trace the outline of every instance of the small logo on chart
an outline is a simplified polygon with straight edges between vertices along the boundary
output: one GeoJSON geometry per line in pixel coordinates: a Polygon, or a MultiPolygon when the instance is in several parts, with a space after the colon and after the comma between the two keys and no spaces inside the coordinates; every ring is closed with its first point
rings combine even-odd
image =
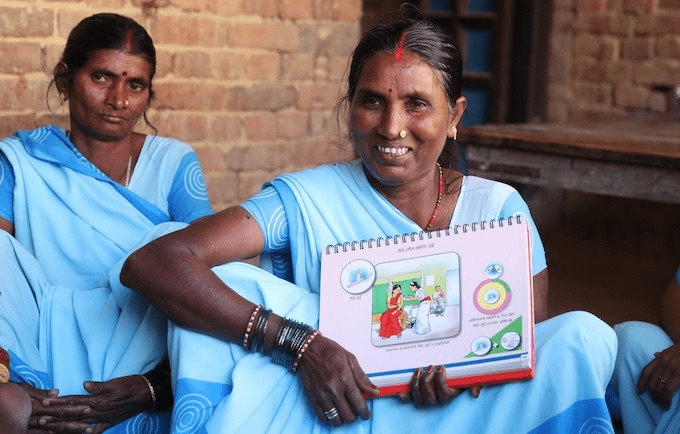
{"type": "Polygon", "coordinates": [[[372,287],[376,276],[375,267],[369,262],[363,259],[359,259],[351,262],[345,266],[340,275],[341,285],[346,292],[353,294],[359,294],[366,291],[372,287]]]}

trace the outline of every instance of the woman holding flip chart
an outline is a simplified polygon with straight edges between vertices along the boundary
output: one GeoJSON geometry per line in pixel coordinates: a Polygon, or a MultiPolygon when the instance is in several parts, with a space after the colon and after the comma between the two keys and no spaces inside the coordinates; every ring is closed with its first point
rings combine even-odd
{"type": "Polygon", "coordinates": [[[159,232],[156,240],[129,256],[121,272],[121,283],[142,293],[173,321],[169,336],[171,367],[175,375],[175,432],[229,433],[234,432],[325,432],[334,427],[340,432],[398,432],[408,426],[409,432],[514,433],[542,432],[571,433],[582,431],[613,432],[603,396],[615,362],[616,338],[612,329],[589,313],[575,312],[547,319],[547,271],[544,251],[526,204],[515,190],[504,184],[466,175],[458,171],[456,129],[468,102],[461,94],[462,61],[460,53],[448,35],[421,17],[416,9],[404,6],[398,19],[370,30],[360,41],[352,56],[345,99],[349,138],[360,159],[280,176],[264,185],[263,190],[240,206],[233,207],[174,232],[175,226],[159,232]],[[378,392],[350,352],[318,332],[320,265],[321,252],[329,245],[420,231],[432,231],[473,222],[511,217],[517,214],[525,216],[532,226],[532,268],[535,292],[536,334],[537,366],[534,380],[471,389],[471,393],[448,387],[443,366],[415,370],[407,394],[370,400],[378,392]],[[262,254],[264,270],[236,261],[262,254]],[[546,390],[560,390],[546,401],[546,390]]]}

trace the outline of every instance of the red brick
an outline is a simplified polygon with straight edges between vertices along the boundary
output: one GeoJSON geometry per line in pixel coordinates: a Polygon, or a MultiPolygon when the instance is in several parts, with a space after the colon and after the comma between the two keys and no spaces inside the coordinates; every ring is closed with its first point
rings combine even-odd
{"type": "Polygon", "coordinates": [[[191,78],[211,78],[211,68],[210,55],[203,51],[190,50],[192,51],[186,51],[176,52],[174,55],[174,66],[173,70],[177,76],[191,78]]]}
{"type": "Polygon", "coordinates": [[[125,0],[86,0],[85,3],[88,7],[93,8],[121,8],[125,6],[125,0]]]}
{"type": "Polygon", "coordinates": [[[657,92],[653,91],[650,95],[649,102],[649,109],[653,111],[662,113],[667,110],[667,104],[668,98],[665,92],[657,92]]]}
{"type": "Polygon", "coordinates": [[[17,114],[15,115],[0,115],[0,138],[4,138],[13,135],[16,131],[36,128],[39,125],[36,121],[35,115],[31,114],[17,114]]]}
{"type": "Polygon", "coordinates": [[[646,16],[641,16],[638,21],[636,32],[642,35],[657,35],[680,34],[680,15],[650,15],[646,16]]]}
{"type": "Polygon", "coordinates": [[[349,69],[349,56],[331,56],[329,60],[329,66],[328,81],[335,82],[339,83],[343,82],[349,69]]]}
{"type": "Polygon", "coordinates": [[[239,173],[238,182],[238,195],[240,202],[244,201],[248,198],[261,190],[263,184],[267,181],[273,178],[272,173],[269,171],[259,170],[259,171],[243,173],[239,173]]]}
{"type": "Polygon", "coordinates": [[[199,12],[204,12],[217,13],[220,6],[219,5],[220,2],[212,0],[170,0],[170,4],[179,8],[186,11],[199,12]]]}
{"type": "Polygon", "coordinates": [[[42,70],[40,61],[41,57],[41,49],[40,45],[36,43],[20,42],[6,42],[0,41],[0,53],[3,53],[0,57],[0,73],[14,74],[38,71],[42,70]]]}
{"type": "Polygon", "coordinates": [[[334,138],[332,137],[339,138],[337,131],[338,127],[334,113],[330,111],[312,111],[310,114],[310,118],[309,122],[310,126],[310,136],[314,137],[319,136],[334,138]]]}
{"type": "Polygon", "coordinates": [[[229,89],[228,109],[234,111],[245,111],[278,110],[284,108],[293,106],[296,98],[296,90],[292,87],[279,84],[273,84],[271,85],[261,85],[249,87],[235,87],[229,89]]]}
{"type": "Polygon", "coordinates": [[[315,109],[332,109],[336,104],[340,96],[339,91],[339,83],[335,84],[321,84],[311,83],[300,86],[298,90],[297,107],[302,110],[315,109]]]}
{"type": "Polygon", "coordinates": [[[225,88],[218,84],[210,84],[191,82],[162,82],[156,83],[156,99],[155,106],[161,109],[190,110],[219,110],[225,108],[226,104],[227,92],[225,88]]]}
{"type": "Polygon", "coordinates": [[[612,98],[612,87],[608,84],[596,83],[579,81],[574,83],[573,87],[574,99],[580,107],[587,108],[593,106],[611,106],[612,98]]]}
{"type": "Polygon", "coordinates": [[[297,28],[294,24],[268,21],[260,23],[237,23],[232,25],[229,30],[228,40],[228,44],[233,47],[243,47],[252,48],[273,49],[287,51],[293,51],[297,46],[297,28]]]}
{"type": "Polygon", "coordinates": [[[208,139],[214,142],[232,142],[240,139],[242,133],[243,127],[240,117],[228,114],[219,114],[213,116],[210,122],[209,136],[208,139]]]}
{"type": "Polygon", "coordinates": [[[224,155],[224,149],[218,146],[193,146],[198,158],[204,173],[213,172],[218,172],[223,171],[227,168],[223,157],[224,155]]]}
{"type": "Polygon", "coordinates": [[[293,153],[288,145],[282,144],[272,144],[267,143],[263,144],[257,144],[249,146],[244,149],[243,163],[245,168],[257,170],[265,170],[279,172],[290,163],[293,153]]]}
{"type": "Polygon", "coordinates": [[[133,6],[142,8],[144,10],[150,11],[155,10],[166,7],[170,4],[170,0],[131,0],[133,6]]]}
{"type": "Polygon", "coordinates": [[[619,54],[619,43],[617,38],[611,38],[606,36],[589,33],[584,34],[577,34],[574,43],[575,57],[587,56],[594,59],[601,60],[613,60],[618,58],[619,54]]]}
{"type": "Polygon", "coordinates": [[[661,9],[676,10],[680,10],[680,1],[676,0],[658,0],[659,2],[659,8],[661,9]]]}
{"type": "Polygon", "coordinates": [[[635,68],[635,83],[639,84],[643,84],[651,86],[662,85],[673,85],[673,70],[677,68],[672,63],[661,61],[652,61],[638,64],[635,68]]]}
{"type": "Polygon", "coordinates": [[[204,114],[191,114],[171,112],[165,112],[153,122],[158,130],[160,135],[171,137],[190,143],[204,140],[207,135],[207,121],[204,114]]]}
{"type": "Polygon", "coordinates": [[[0,79],[0,110],[9,110],[13,111],[32,110],[45,107],[45,94],[48,83],[47,79],[36,80],[30,79],[24,75],[20,75],[9,78],[0,79]]]}
{"type": "Polygon", "coordinates": [[[659,57],[678,60],[680,59],[680,35],[671,36],[665,37],[660,38],[657,43],[657,53],[659,57]]]}
{"type": "Polygon", "coordinates": [[[253,53],[245,59],[245,77],[241,77],[254,81],[264,81],[269,82],[278,80],[281,75],[281,69],[280,56],[276,53],[264,52],[262,53],[253,53]]]}
{"type": "Polygon", "coordinates": [[[153,38],[156,44],[177,44],[187,46],[193,45],[210,44],[214,43],[213,37],[215,33],[214,28],[215,24],[214,21],[205,19],[189,18],[185,16],[161,16],[151,21],[149,32],[153,38]]]}
{"type": "Polygon", "coordinates": [[[286,19],[309,19],[313,17],[313,0],[280,0],[281,18],[286,19]]]}
{"type": "Polygon", "coordinates": [[[628,108],[647,108],[650,95],[650,91],[649,88],[640,86],[620,86],[615,89],[614,94],[614,101],[616,105],[628,108]]]}
{"type": "Polygon", "coordinates": [[[576,62],[574,70],[574,76],[575,78],[591,82],[603,82],[608,80],[610,69],[606,63],[589,60],[584,60],[576,62]]]}
{"type": "Polygon", "coordinates": [[[653,38],[633,38],[635,39],[624,40],[622,47],[622,59],[637,61],[644,61],[649,59],[653,56],[655,41],[653,38]]]}
{"type": "Polygon", "coordinates": [[[257,15],[261,17],[270,18],[277,17],[279,13],[277,0],[247,0],[244,5],[244,13],[251,15],[257,15]]]}
{"type": "Polygon", "coordinates": [[[582,15],[577,18],[575,25],[575,29],[605,34],[610,34],[622,36],[632,36],[636,30],[636,20],[631,16],[624,16],[607,13],[599,15],[582,15]]]}
{"type": "Polygon", "coordinates": [[[362,0],[336,0],[337,10],[336,18],[341,21],[357,22],[361,19],[362,13],[362,0]]]}
{"type": "Polygon", "coordinates": [[[604,13],[607,9],[607,0],[578,0],[578,11],[580,14],[599,13],[604,13]]]}
{"type": "Polygon", "coordinates": [[[156,47],[156,71],[154,79],[162,78],[172,73],[173,61],[173,57],[174,53],[171,51],[156,47]]]}
{"type": "Polygon", "coordinates": [[[310,53],[297,53],[293,54],[283,54],[282,78],[290,80],[301,80],[313,78],[314,64],[314,55],[310,53]]]}
{"type": "Polygon", "coordinates": [[[269,112],[263,112],[250,115],[244,117],[246,136],[247,140],[274,140],[277,135],[277,118],[276,114],[269,112]]]}
{"type": "Polygon", "coordinates": [[[222,209],[225,205],[234,203],[238,197],[238,178],[236,173],[228,171],[222,171],[220,172],[208,172],[205,177],[209,196],[214,209],[222,209]]]}
{"type": "Polygon", "coordinates": [[[278,115],[277,124],[277,136],[284,139],[301,139],[307,136],[308,132],[308,126],[309,122],[307,112],[290,111],[288,112],[283,112],[278,115]]]}
{"type": "Polygon", "coordinates": [[[54,30],[54,12],[51,10],[41,10],[24,7],[0,7],[0,36],[25,37],[48,37],[52,35],[54,30]]]}
{"type": "Polygon", "coordinates": [[[646,14],[653,13],[658,11],[658,0],[625,0],[625,11],[634,13],[639,14],[646,14]]]}

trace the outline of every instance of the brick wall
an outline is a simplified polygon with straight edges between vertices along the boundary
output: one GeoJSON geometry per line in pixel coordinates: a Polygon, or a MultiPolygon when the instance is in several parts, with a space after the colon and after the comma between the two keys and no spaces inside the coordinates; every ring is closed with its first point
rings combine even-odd
{"type": "Polygon", "coordinates": [[[550,48],[548,103],[550,121],[569,121],[599,113],[618,115],[638,113],[667,116],[670,89],[680,86],[680,0],[555,0],[550,48]]]}
{"type": "Polygon", "coordinates": [[[53,88],[47,105],[46,92],[51,70],[58,61],[69,31],[80,19],[97,12],[115,12],[130,16],[145,26],[154,40],[158,57],[157,75],[154,80],[156,98],[149,112],[151,122],[161,135],[180,138],[194,147],[203,166],[213,206],[216,210],[241,201],[259,189],[262,182],[281,172],[352,157],[350,145],[340,143],[334,113],[350,52],[360,35],[361,0],[63,0],[0,0],[0,136],[5,137],[17,130],[53,122],[65,127],[68,121],[67,112],[61,105],[53,88]]]}

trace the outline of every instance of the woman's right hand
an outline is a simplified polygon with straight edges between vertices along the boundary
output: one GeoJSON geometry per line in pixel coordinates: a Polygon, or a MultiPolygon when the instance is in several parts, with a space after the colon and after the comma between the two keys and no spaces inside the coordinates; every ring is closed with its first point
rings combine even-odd
{"type": "Polygon", "coordinates": [[[333,341],[320,335],[314,339],[305,352],[300,362],[298,371],[306,393],[318,417],[322,421],[331,423],[336,426],[353,422],[357,416],[367,420],[370,416],[370,412],[363,396],[376,396],[380,390],[372,383],[359,365],[355,356],[333,341]],[[325,413],[337,409],[338,415],[329,420],[325,413]]]}
{"type": "MultiPolygon", "coordinates": [[[[431,365],[424,371],[420,368],[416,369],[409,384],[409,391],[400,393],[399,396],[403,401],[413,401],[416,405],[431,406],[448,403],[466,390],[462,388],[453,388],[448,385],[446,381],[446,369],[441,365],[435,367],[431,365]]],[[[478,397],[481,391],[481,386],[477,386],[469,388],[471,394],[474,398],[478,397]]]]}
{"type": "Polygon", "coordinates": [[[62,420],[54,423],[44,423],[46,417],[50,417],[54,415],[54,408],[43,404],[45,399],[57,397],[59,392],[56,389],[50,390],[37,389],[25,383],[19,385],[27,392],[31,399],[32,409],[27,434],[48,434],[60,432],[61,433],[82,433],[92,426],[88,423],[79,419],[84,419],[89,411],[89,406],[74,406],[60,409],[62,420]]]}

